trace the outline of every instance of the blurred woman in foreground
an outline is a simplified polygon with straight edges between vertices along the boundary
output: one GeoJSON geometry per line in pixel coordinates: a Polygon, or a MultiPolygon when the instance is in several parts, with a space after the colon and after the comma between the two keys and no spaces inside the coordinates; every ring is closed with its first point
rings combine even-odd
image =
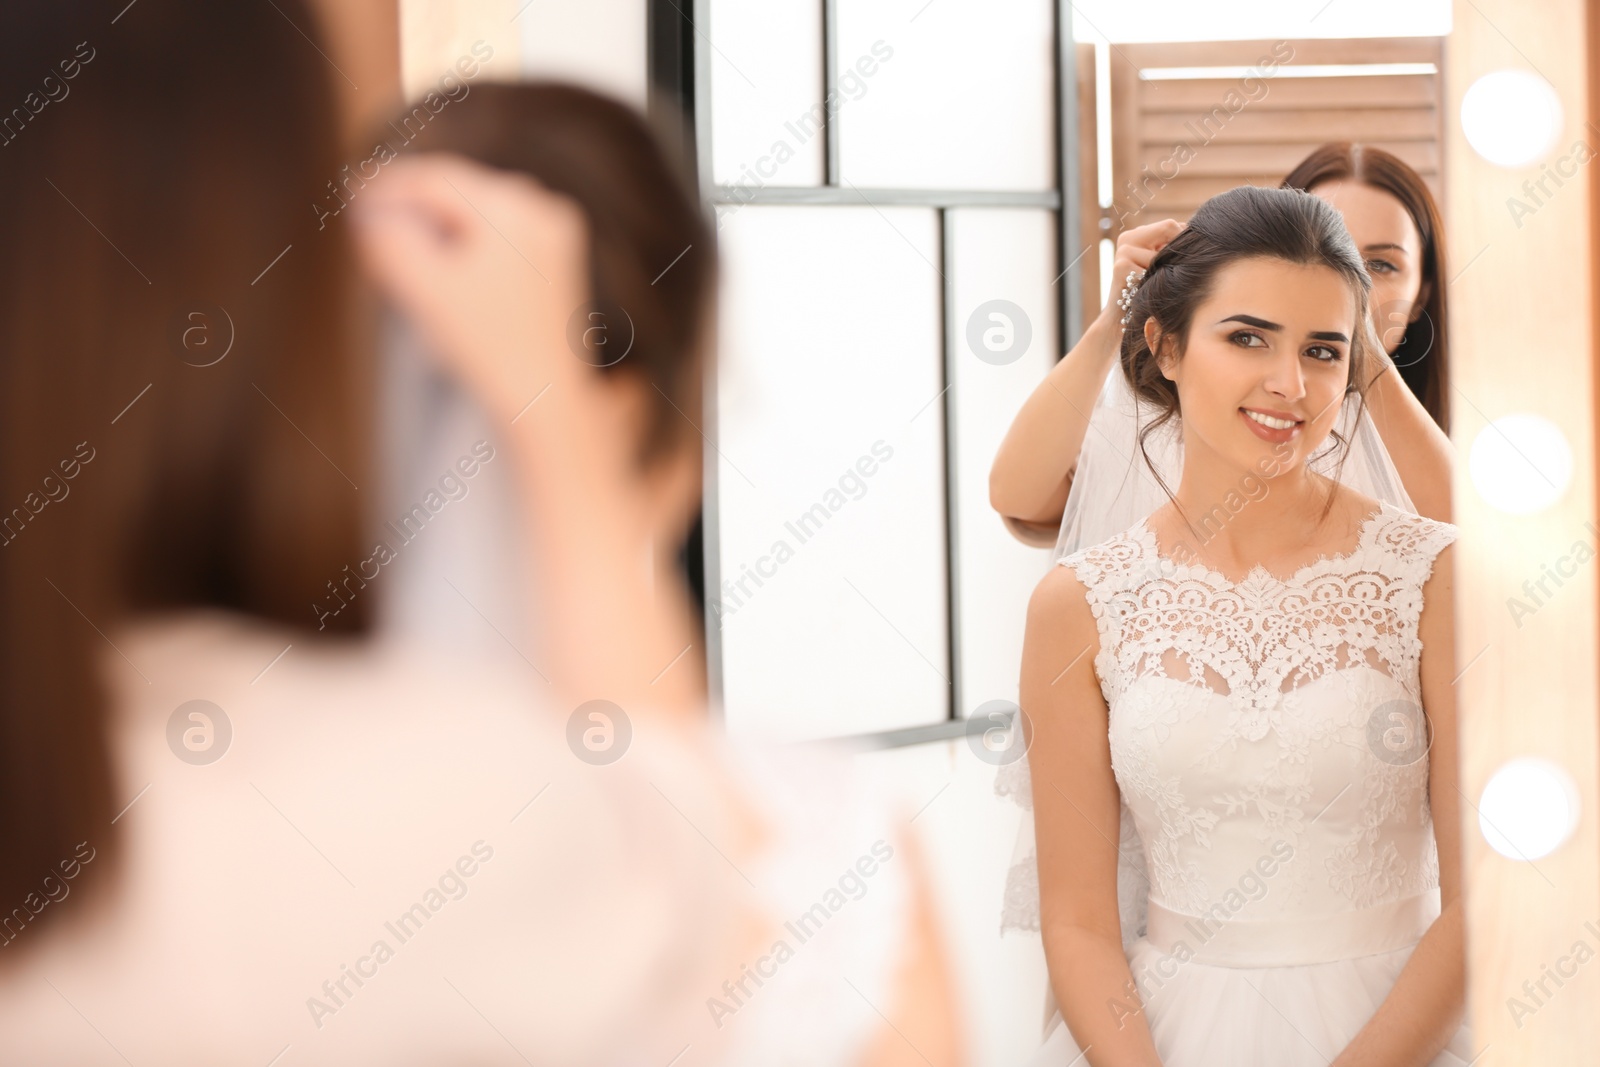
{"type": "Polygon", "coordinates": [[[328,79],[309,12],[292,0],[265,7],[145,0],[92,19],[37,2],[13,6],[0,41],[0,90],[26,102],[38,78],[48,98],[0,157],[0,508],[6,508],[0,574],[0,1025],[8,1058],[30,1063],[845,1063],[956,1062],[959,1039],[913,843],[903,824],[836,766],[729,747],[694,718],[699,662],[682,589],[651,586],[647,564],[676,548],[698,493],[697,437],[661,404],[693,412],[714,269],[681,264],[686,285],[655,358],[599,374],[568,347],[565,328],[596,282],[657,273],[656,240],[711,251],[702,218],[632,112],[572,89],[480,87],[431,121],[472,132],[448,147],[484,156],[503,143],[542,143],[529,179],[456,158],[389,160],[354,200],[366,260],[504,429],[504,448],[463,440],[458,480],[495,461],[516,469],[546,629],[560,640],[537,665],[486,630],[478,653],[364,642],[369,605],[383,593],[382,556],[406,547],[369,512],[371,377],[342,227],[318,227],[315,209],[348,161],[335,144],[328,79]]]}

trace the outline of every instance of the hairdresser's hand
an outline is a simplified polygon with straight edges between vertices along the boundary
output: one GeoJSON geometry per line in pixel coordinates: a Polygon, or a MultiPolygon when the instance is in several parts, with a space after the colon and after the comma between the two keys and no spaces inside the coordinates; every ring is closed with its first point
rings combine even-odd
{"type": "Polygon", "coordinates": [[[395,160],[353,203],[358,248],[366,269],[500,425],[505,426],[549,386],[544,402],[582,403],[598,375],[568,349],[567,322],[588,297],[588,232],[582,210],[569,198],[551,192],[527,176],[490,168],[452,154],[395,160]]]}
{"type": "Polygon", "coordinates": [[[1103,319],[1108,317],[1119,326],[1124,311],[1118,304],[1128,273],[1133,270],[1146,270],[1157,253],[1187,224],[1171,219],[1160,221],[1128,229],[1118,236],[1111,274],[1111,282],[1107,304],[1100,314],[1103,319]]]}

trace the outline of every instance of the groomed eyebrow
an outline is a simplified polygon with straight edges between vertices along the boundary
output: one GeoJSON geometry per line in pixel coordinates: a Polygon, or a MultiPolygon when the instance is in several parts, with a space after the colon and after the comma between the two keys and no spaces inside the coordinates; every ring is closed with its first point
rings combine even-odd
{"type": "MultiPolygon", "coordinates": [[[[1282,325],[1253,316],[1241,313],[1233,315],[1218,321],[1218,325],[1232,321],[1239,322],[1273,332],[1277,332],[1283,329],[1282,325]]],[[[1333,331],[1320,331],[1307,334],[1312,339],[1348,343],[1349,339],[1345,334],[1333,331]]]]}
{"type": "Polygon", "coordinates": [[[1404,253],[1408,251],[1403,245],[1392,243],[1379,243],[1364,246],[1363,251],[1368,252],[1385,251],[1392,250],[1404,253]]]}

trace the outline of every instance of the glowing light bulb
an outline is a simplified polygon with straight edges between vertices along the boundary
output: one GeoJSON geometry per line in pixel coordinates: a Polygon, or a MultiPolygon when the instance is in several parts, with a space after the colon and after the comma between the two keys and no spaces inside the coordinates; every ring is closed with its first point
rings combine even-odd
{"type": "Polygon", "coordinates": [[[1519,757],[1504,764],[1491,776],[1480,797],[1479,808],[1480,830],[1489,846],[1508,858],[1526,861],[1537,860],[1561,846],[1574,832],[1580,811],[1580,800],[1576,784],[1560,765],[1539,757],[1519,757]]]}
{"type": "Polygon", "coordinates": [[[1505,69],[1484,75],[1475,81],[1463,95],[1460,117],[1463,133],[1473,149],[1490,162],[1505,168],[1524,167],[1545,156],[1554,146],[1563,126],[1563,111],[1558,94],[1545,79],[1527,70],[1505,69]]]}
{"type": "Polygon", "coordinates": [[[1472,483],[1485,500],[1497,509],[1512,514],[1529,514],[1543,510],[1559,500],[1570,484],[1573,467],[1572,453],[1562,430],[1549,420],[1535,414],[1513,413],[1495,420],[1478,432],[1470,446],[1468,468],[1472,483]]]}

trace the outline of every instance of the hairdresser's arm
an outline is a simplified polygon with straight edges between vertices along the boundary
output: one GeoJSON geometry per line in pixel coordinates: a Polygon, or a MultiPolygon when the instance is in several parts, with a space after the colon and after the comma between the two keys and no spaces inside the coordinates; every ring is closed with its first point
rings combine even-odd
{"type": "Polygon", "coordinates": [[[1452,473],[1455,454],[1451,442],[1402,378],[1391,360],[1383,354],[1381,371],[1369,387],[1366,400],[1370,416],[1392,458],[1403,485],[1420,515],[1442,521],[1453,522],[1452,473]]]}
{"type": "Polygon", "coordinates": [[[1116,303],[1129,270],[1147,268],[1153,257],[1183,226],[1171,219],[1128,230],[1118,237],[1110,299],[1079,340],[1036,387],[1014,419],[996,455],[990,474],[990,502],[1019,541],[1038,546],[1049,546],[1055,542],[1067,496],[1093,408],[1120,349],[1122,309],[1116,303]]]}
{"type": "Polygon", "coordinates": [[[624,707],[658,707],[687,711],[704,708],[704,679],[687,592],[668,576],[656,581],[662,546],[672,540],[662,494],[650,495],[633,468],[634,427],[623,387],[606,380],[567,347],[567,319],[587,300],[588,234],[581,208],[525,177],[441,155],[395,162],[363,197],[354,213],[363,263],[481,403],[512,453],[530,539],[528,604],[548,658],[535,666],[554,687],[561,704],[606,698],[624,707]]]}
{"type": "Polygon", "coordinates": [[[1092,1067],[1159,1067],[1160,1062],[1122,944],[1116,887],[1121,798],[1113,775],[1107,733],[1107,709],[1087,651],[1099,642],[1083,587],[1070,569],[1057,565],[1038,585],[1029,603],[1022,660],[1021,705],[1031,722],[1032,738],[1028,752],[1036,826],[1041,927],[1051,984],[1065,1023],[1092,1067]]]}
{"type": "Polygon", "coordinates": [[[1418,628],[1423,651],[1420,668],[1423,705],[1432,740],[1428,750],[1428,799],[1437,846],[1441,913],[1414,949],[1382,1004],[1330,1067],[1355,1067],[1373,1064],[1430,1064],[1457,1030],[1465,1013],[1464,923],[1460,853],[1461,829],[1456,705],[1453,582],[1453,549],[1447,546],[1435,559],[1432,575],[1423,589],[1424,606],[1418,628]]]}

